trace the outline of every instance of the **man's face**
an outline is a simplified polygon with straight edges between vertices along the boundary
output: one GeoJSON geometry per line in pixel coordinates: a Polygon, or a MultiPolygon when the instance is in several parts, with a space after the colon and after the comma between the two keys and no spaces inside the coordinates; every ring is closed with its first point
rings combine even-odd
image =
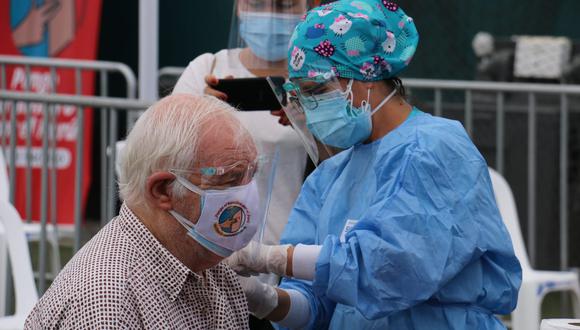
{"type": "MultiPolygon", "coordinates": [[[[235,135],[233,127],[221,126],[208,127],[201,136],[198,147],[197,155],[202,155],[201,159],[195,163],[194,169],[217,169],[216,173],[211,175],[197,171],[185,176],[191,183],[204,190],[222,190],[250,183],[256,170],[257,151],[253,141],[248,134],[241,137],[235,135]]],[[[201,196],[186,189],[184,196],[174,201],[174,209],[195,224],[199,219],[201,212],[201,196]]],[[[207,258],[213,258],[219,262],[222,258],[206,250],[207,258]]]]}

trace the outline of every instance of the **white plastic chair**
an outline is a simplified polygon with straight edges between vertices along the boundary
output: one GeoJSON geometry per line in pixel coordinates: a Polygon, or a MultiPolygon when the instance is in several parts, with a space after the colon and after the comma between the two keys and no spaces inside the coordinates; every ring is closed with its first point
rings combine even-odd
{"type": "Polygon", "coordinates": [[[562,271],[544,271],[534,270],[530,265],[520,227],[515,201],[511,190],[505,179],[498,173],[490,168],[490,175],[499,211],[510,234],[516,255],[520,262],[523,272],[522,285],[519,292],[517,308],[512,312],[512,330],[535,330],[540,329],[541,313],[541,303],[546,294],[557,291],[571,291],[573,295],[575,317],[580,317],[580,287],[578,273],[562,271]]]}
{"type": "MultiPolygon", "coordinates": [[[[47,236],[47,240],[51,247],[51,260],[52,276],[56,277],[61,268],[59,241],[59,234],[66,237],[74,237],[74,226],[69,226],[65,228],[57,228],[55,229],[51,224],[47,224],[46,228],[47,236]],[[63,230],[65,235],[62,234],[63,230]]],[[[9,201],[9,179],[6,170],[7,169],[2,152],[0,150],[0,170],[0,183],[0,201],[9,201]]],[[[26,234],[27,241],[40,241],[41,231],[41,227],[39,223],[24,223],[23,229],[26,234]]],[[[2,310],[0,310],[0,315],[2,315],[2,310]]],[[[2,285],[1,279],[0,281],[0,285],[2,285]]]]}
{"type": "MultiPolygon", "coordinates": [[[[6,294],[7,276],[6,265],[8,265],[6,242],[3,236],[6,236],[6,232],[0,222],[0,317],[4,316],[6,305],[6,294]]],[[[0,150],[0,201],[9,201],[9,186],[8,181],[7,168],[4,159],[3,151],[0,150]]]]}
{"type": "Polygon", "coordinates": [[[15,314],[10,316],[0,317],[0,330],[9,329],[22,329],[26,318],[38,300],[38,296],[33,274],[28,246],[27,240],[22,225],[22,219],[14,207],[8,201],[0,201],[0,222],[7,234],[4,236],[7,242],[9,258],[11,262],[15,297],[15,314]]]}
{"type": "Polygon", "coordinates": [[[9,199],[9,184],[7,172],[7,167],[4,159],[4,155],[2,151],[0,149],[0,201],[8,201],[9,199]]]}

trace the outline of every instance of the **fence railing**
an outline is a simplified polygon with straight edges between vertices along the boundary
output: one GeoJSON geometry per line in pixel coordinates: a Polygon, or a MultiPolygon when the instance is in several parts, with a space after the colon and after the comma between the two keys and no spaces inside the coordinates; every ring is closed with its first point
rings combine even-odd
{"type": "Polygon", "coordinates": [[[40,220],[38,279],[39,292],[44,292],[46,280],[46,262],[47,224],[50,218],[52,230],[57,231],[57,198],[60,188],[57,184],[57,160],[60,156],[57,146],[57,134],[63,133],[57,129],[57,107],[68,106],[70,111],[76,111],[76,136],[72,137],[76,144],[76,160],[74,165],[74,196],[65,196],[73,202],[69,205],[74,208],[74,224],[71,229],[74,251],[78,250],[81,245],[82,196],[83,160],[82,156],[85,151],[84,134],[85,111],[88,107],[97,108],[101,123],[101,139],[100,143],[101,161],[100,167],[101,177],[101,216],[103,224],[115,213],[116,191],[114,180],[115,152],[107,153],[108,147],[114,148],[117,139],[118,112],[114,108],[123,107],[128,110],[138,106],[141,110],[145,104],[130,100],[136,97],[137,80],[131,69],[123,63],[96,61],[52,59],[7,56],[0,56],[0,145],[8,164],[10,202],[14,203],[17,195],[25,191],[26,206],[22,216],[28,222],[40,220]],[[117,81],[121,80],[126,91],[124,99],[107,98],[110,83],[113,79],[117,81]],[[40,219],[32,219],[33,202],[32,193],[40,188],[41,192],[40,197],[40,219]],[[89,76],[99,82],[91,92],[101,97],[88,97],[80,95],[87,92],[86,84],[92,84],[95,80],[86,80],[89,76]],[[36,123],[37,132],[41,141],[41,146],[33,145],[33,117],[40,118],[36,123]],[[17,162],[20,158],[18,165],[24,168],[25,185],[17,185],[17,162]],[[40,187],[33,186],[33,168],[40,168],[40,187]],[[70,85],[75,87],[61,91],[68,86],[60,80],[63,75],[68,76],[70,85]],[[26,141],[24,145],[17,145],[17,133],[26,141]],[[24,116],[24,125],[17,126],[17,113],[20,122],[24,116]],[[10,90],[22,90],[25,92],[15,92],[10,90]]]}
{"type": "MultiPolygon", "coordinates": [[[[49,155],[55,151],[55,145],[50,143],[51,139],[48,132],[52,131],[50,126],[55,124],[51,119],[51,113],[56,105],[70,105],[77,106],[80,112],[90,108],[101,113],[108,112],[114,119],[120,112],[140,111],[145,109],[152,103],[138,100],[104,97],[97,97],[62,95],[46,95],[27,92],[14,92],[0,90],[0,99],[3,110],[8,104],[16,102],[41,103],[45,120],[42,122],[44,132],[40,159],[41,177],[41,206],[44,211],[48,203],[49,189],[58,189],[58,187],[49,187],[48,182],[49,169],[54,168],[49,155]]],[[[114,207],[117,198],[114,165],[114,156],[117,152],[115,143],[110,143],[107,148],[100,148],[101,159],[109,159],[110,161],[102,180],[101,185],[106,187],[106,195],[101,196],[101,199],[106,199],[114,207]]],[[[46,289],[46,256],[48,216],[45,211],[41,214],[40,225],[38,280],[38,288],[41,293],[46,289]]],[[[81,198],[75,198],[70,207],[74,207],[75,211],[74,236],[74,251],[79,249],[81,242],[81,224],[82,220],[80,216],[83,212],[81,198]]],[[[80,195],[82,176],[78,174],[75,177],[75,195],[80,195]]],[[[76,172],[82,171],[83,166],[83,157],[77,157],[76,172]]],[[[8,164],[9,170],[15,166],[15,158],[11,157],[8,164]]],[[[14,180],[10,180],[10,190],[19,189],[14,180]]],[[[77,154],[82,155],[85,147],[79,143],[77,154]]],[[[15,145],[11,144],[8,148],[9,153],[15,153],[15,145]]],[[[78,121],[80,135],[83,129],[82,121],[78,121]]],[[[116,133],[111,133],[110,137],[116,142],[116,133]]],[[[12,126],[15,121],[11,121],[12,126]]]]}

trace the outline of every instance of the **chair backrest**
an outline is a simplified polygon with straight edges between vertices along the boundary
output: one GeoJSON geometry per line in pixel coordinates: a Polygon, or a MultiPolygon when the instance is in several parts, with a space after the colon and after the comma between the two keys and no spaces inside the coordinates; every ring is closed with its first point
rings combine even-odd
{"type": "Polygon", "coordinates": [[[9,184],[7,172],[7,167],[4,159],[4,155],[2,151],[0,149],[0,201],[8,201],[9,199],[9,184]]]}
{"type": "Polygon", "coordinates": [[[33,273],[28,245],[22,225],[22,220],[16,209],[7,201],[0,201],[0,222],[4,227],[8,250],[9,259],[11,263],[16,304],[15,308],[16,314],[28,313],[34,306],[38,299],[38,295],[33,273]]]}
{"type": "Polygon", "coordinates": [[[516,256],[519,259],[522,269],[531,269],[519,222],[515,200],[510,187],[506,180],[496,171],[490,168],[489,171],[492,184],[495,195],[497,205],[503,220],[511,237],[516,256]]]}

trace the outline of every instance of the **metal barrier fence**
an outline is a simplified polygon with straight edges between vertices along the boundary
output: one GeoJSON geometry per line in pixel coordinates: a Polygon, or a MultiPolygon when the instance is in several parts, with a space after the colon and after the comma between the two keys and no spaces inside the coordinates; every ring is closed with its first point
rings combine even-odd
{"type": "MultiPolygon", "coordinates": [[[[569,163],[567,146],[569,135],[569,120],[570,106],[569,97],[580,96],[580,85],[563,85],[528,83],[511,83],[417,79],[404,79],[404,84],[413,98],[415,92],[422,92],[421,97],[427,93],[427,98],[432,100],[429,104],[434,115],[444,116],[444,92],[456,92],[462,94],[463,123],[468,133],[472,136],[474,120],[474,94],[479,92],[493,94],[494,104],[490,110],[496,114],[496,147],[495,164],[490,164],[503,174],[505,166],[505,118],[506,112],[519,112],[527,115],[528,136],[527,153],[527,230],[525,234],[528,251],[532,265],[535,261],[537,253],[537,221],[536,216],[537,186],[536,182],[537,174],[537,116],[539,112],[537,100],[538,95],[550,95],[559,97],[559,113],[554,113],[560,116],[559,140],[559,232],[560,240],[559,244],[560,256],[559,264],[561,269],[567,269],[569,265],[569,218],[568,191],[569,187],[568,174],[568,167],[569,163]],[[506,97],[510,94],[522,94],[527,96],[527,104],[522,107],[506,107],[506,97]]],[[[173,67],[167,67],[159,69],[159,79],[167,85],[178,78],[185,68],[173,67]]]]}
{"type": "MultiPolygon", "coordinates": [[[[126,99],[107,99],[109,81],[121,77],[125,86],[127,99],[134,99],[136,95],[137,80],[129,67],[123,63],[96,61],[51,59],[7,56],[0,56],[0,145],[7,161],[10,185],[9,190],[10,201],[14,203],[17,190],[26,190],[26,204],[23,216],[29,223],[32,219],[32,191],[39,187],[33,187],[33,166],[38,166],[40,155],[41,171],[41,191],[40,216],[39,233],[38,289],[44,293],[46,277],[46,263],[47,223],[50,218],[52,231],[57,232],[57,205],[56,200],[60,190],[57,186],[57,167],[55,163],[57,158],[57,137],[56,120],[57,106],[65,105],[78,107],[76,122],[76,155],[83,155],[85,150],[83,130],[85,107],[105,107],[100,109],[101,131],[101,193],[101,215],[103,224],[115,213],[116,191],[114,180],[115,155],[113,151],[107,158],[107,145],[114,148],[117,136],[118,112],[106,107],[111,106],[130,108],[138,106],[142,109],[143,103],[125,104],[126,99]],[[38,124],[42,133],[42,145],[40,153],[33,153],[31,120],[33,112],[42,112],[42,121],[38,124]],[[74,94],[79,96],[56,95],[59,84],[60,73],[73,71],[74,79],[74,94]],[[92,72],[98,77],[99,84],[94,93],[106,98],[82,97],[83,87],[87,82],[83,80],[83,73],[92,72]],[[17,129],[16,112],[23,109],[26,124],[21,127],[25,133],[25,147],[16,148],[17,129]],[[16,171],[17,151],[24,157],[25,185],[16,186],[16,171]],[[22,93],[7,91],[16,87],[36,93],[22,93]],[[9,71],[13,72],[11,82],[6,82],[9,71]],[[49,203],[51,211],[48,215],[49,203]]],[[[74,194],[71,205],[74,209],[74,229],[72,235],[74,251],[81,247],[80,230],[82,213],[81,202],[83,167],[83,156],[76,157],[75,170],[74,194]]]]}
{"type": "MultiPolygon", "coordinates": [[[[0,90],[0,99],[3,109],[7,104],[16,102],[41,103],[45,120],[42,121],[43,131],[41,161],[41,202],[43,210],[47,207],[49,190],[48,180],[49,170],[54,164],[50,163],[49,155],[54,152],[55,146],[50,144],[51,138],[48,133],[51,129],[49,127],[55,123],[51,121],[51,113],[56,105],[73,105],[84,111],[89,107],[101,113],[108,112],[113,119],[121,112],[140,111],[145,109],[152,103],[138,100],[116,98],[61,95],[46,95],[27,92],[15,92],[0,90]]],[[[108,148],[100,148],[102,159],[109,159],[109,163],[106,169],[107,173],[102,183],[107,187],[107,199],[114,202],[117,196],[114,169],[114,156],[116,152],[116,143],[110,143],[108,148]]],[[[38,289],[41,294],[45,291],[46,271],[47,220],[49,216],[43,211],[40,223],[39,258],[39,276],[38,289]]],[[[81,223],[80,214],[82,214],[80,199],[76,198],[74,204],[75,214],[79,215],[75,222],[74,239],[76,251],[80,245],[81,235],[81,223]]],[[[78,173],[75,177],[75,194],[78,195],[81,188],[79,181],[83,179],[78,173]]],[[[76,164],[76,171],[82,170],[82,157],[78,157],[79,161],[76,164]]],[[[10,179],[10,190],[16,189],[14,181],[10,179]]],[[[82,132],[82,121],[79,121],[79,136],[82,132]]],[[[9,152],[14,152],[15,145],[11,143],[9,152]]],[[[111,133],[111,137],[116,142],[116,133],[111,133]]],[[[13,158],[8,168],[15,167],[13,158]]],[[[84,150],[80,147],[80,155],[84,150]]],[[[111,121],[113,126],[117,122],[111,121]]],[[[12,120],[11,125],[16,124],[12,120]]]]}

